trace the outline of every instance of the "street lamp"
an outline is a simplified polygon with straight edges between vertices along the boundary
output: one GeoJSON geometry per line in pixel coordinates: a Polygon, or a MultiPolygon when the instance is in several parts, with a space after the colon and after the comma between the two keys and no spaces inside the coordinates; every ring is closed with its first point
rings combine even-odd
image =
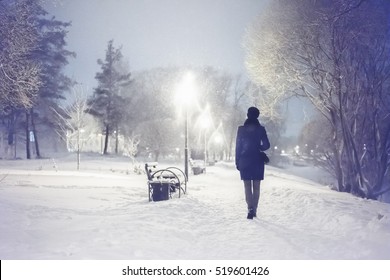
{"type": "Polygon", "coordinates": [[[190,104],[194,102],[196,92],[195,87],[194,81],[194,77],[192,73],[188,72],[183,78],[181,82],[177,85],[176,92],[176,102],[183,108],[184,106],[185,114],[185,124],[184,128],[185,132],[184,133],[185,137],[184,150],[184,171],[188,180],[189,171],[188,173],[188,163],[189,159],[188,152],[188,111],[190,104]]]}

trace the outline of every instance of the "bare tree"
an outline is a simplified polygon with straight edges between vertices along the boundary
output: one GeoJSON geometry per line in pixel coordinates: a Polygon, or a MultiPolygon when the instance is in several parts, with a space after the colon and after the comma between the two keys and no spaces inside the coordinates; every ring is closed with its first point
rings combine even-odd
{"type": "Polygon", "coordinates": [[[138,146],[140,142],[140,139],[138,135],[134,135],[130,136],[126,136],[124,140],[123,149],[123,155],[130,157],[130,160],[131,158],[133,164],[136,162],[135,157],[138,151],[138,146]]]}
{"type": "Polygon", "coordinates": [[[66,106],[62,106],[58,109],[52,109],[57,119],[58,130],[57,132],[60,137],[65,141],[66,141],[68,150],[76,150],[77,158],[77,170],[80,170],[81,153],[83,146],[84,142],[88,140],[89,134],[86,130],[89,120],[87,99],[87,95],[81,86],[74,86],[72,90],[72,95],[73,99],[70,105],[66,106]],[[83,138],[82,135],[87,136],[83,138]]]}
{"type": "Polygon", "coordinates": [[[389,23],[387,17],[390,7],[388,1],[338,0],[328,2],[307,0],[301,1],[281,1],[272,1],[269,8],[250,29],[246,38],[247,56],[247,66],[254,81],[266,89],[270,99],[279,99],[294,95],[304,96],[309,99],[316,108],[329,123],[332,136],[331,149],[327,154],[338,182],[338,190],[350,192],[363,197],[374,198],[389,190],[384,181],[389,169],[390,125],[389,88],[390,60],[389,23]]]}

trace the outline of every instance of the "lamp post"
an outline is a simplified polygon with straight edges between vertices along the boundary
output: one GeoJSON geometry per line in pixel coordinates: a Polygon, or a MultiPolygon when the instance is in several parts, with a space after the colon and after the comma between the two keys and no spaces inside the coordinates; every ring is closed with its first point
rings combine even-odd
{"type": "Polygon", "coordinates": [[[188,151],[188,109],[186,106],[185,113],[185,135],[184,152],[184,170],[188,181],[189,176],[188,165],[189,160],[188,151]]]}
{"type": "Polygon", "coordinates": [[[207,104],[205,109],[201,115],[200,118],[200,124],[204,131],[204,168],[206,168],[207,162],[207,130],[210,126],[211,122],[211,119],[209,109],[209,105],[207,104]]]}
{"type": "Polygon", "coordinates": [[[207,159],[207,145],[206,132],[206,128],[204,131],[204,167],[206,171],[207,159]]]}
{"type": "Polygon", "coordinates": [[[188,118],[189,112],[188,114],[190,104],[194,101],[195,97],[195,92],[194,77],[192,73],[188,72],[183,78],[181,82],[177,85],[176,92],[176,100],[183,109],[183,106],[185,111],[184,113],[185,119],[184,130],[184,136],[185,140],[184,145],[184,171],[187,178],[188,179],[189,172],[189,168],[188,164],[189,160],[188,129],[188,118]]]}

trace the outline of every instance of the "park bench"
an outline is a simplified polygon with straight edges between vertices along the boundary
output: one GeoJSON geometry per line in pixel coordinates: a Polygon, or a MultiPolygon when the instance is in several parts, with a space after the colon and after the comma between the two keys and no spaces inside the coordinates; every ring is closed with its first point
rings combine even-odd
{"type": "Polygon", "coordinates": [[[194,175],[198,175],[204,173],[206,173],[206,167],[203,160],[193,160],[191,159],[189,160],[192,171],[194,175]]]}
{"type": "Polygon", "coordinates": [[[182,194],[185,194],[187,190],[187,182],[188,180],[184,172],[180,169],[176,167],[169,167],[161,169],[158,168],[158,162],[149,162],[145,164],[145,171],[147,176],[147,180],[149,201],[156,201],[167,200],[176,196],[180,198],[182,194]]]}

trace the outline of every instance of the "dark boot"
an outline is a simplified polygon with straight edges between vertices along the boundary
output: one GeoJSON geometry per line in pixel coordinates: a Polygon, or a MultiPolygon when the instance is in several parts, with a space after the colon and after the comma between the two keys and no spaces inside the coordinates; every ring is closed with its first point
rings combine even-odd
{"type": "Polygon", "coordinates": [[[247,219],[253,219],[254,215],[254,213],[253,209],[249,209],[247,217],[247,219]]]}

